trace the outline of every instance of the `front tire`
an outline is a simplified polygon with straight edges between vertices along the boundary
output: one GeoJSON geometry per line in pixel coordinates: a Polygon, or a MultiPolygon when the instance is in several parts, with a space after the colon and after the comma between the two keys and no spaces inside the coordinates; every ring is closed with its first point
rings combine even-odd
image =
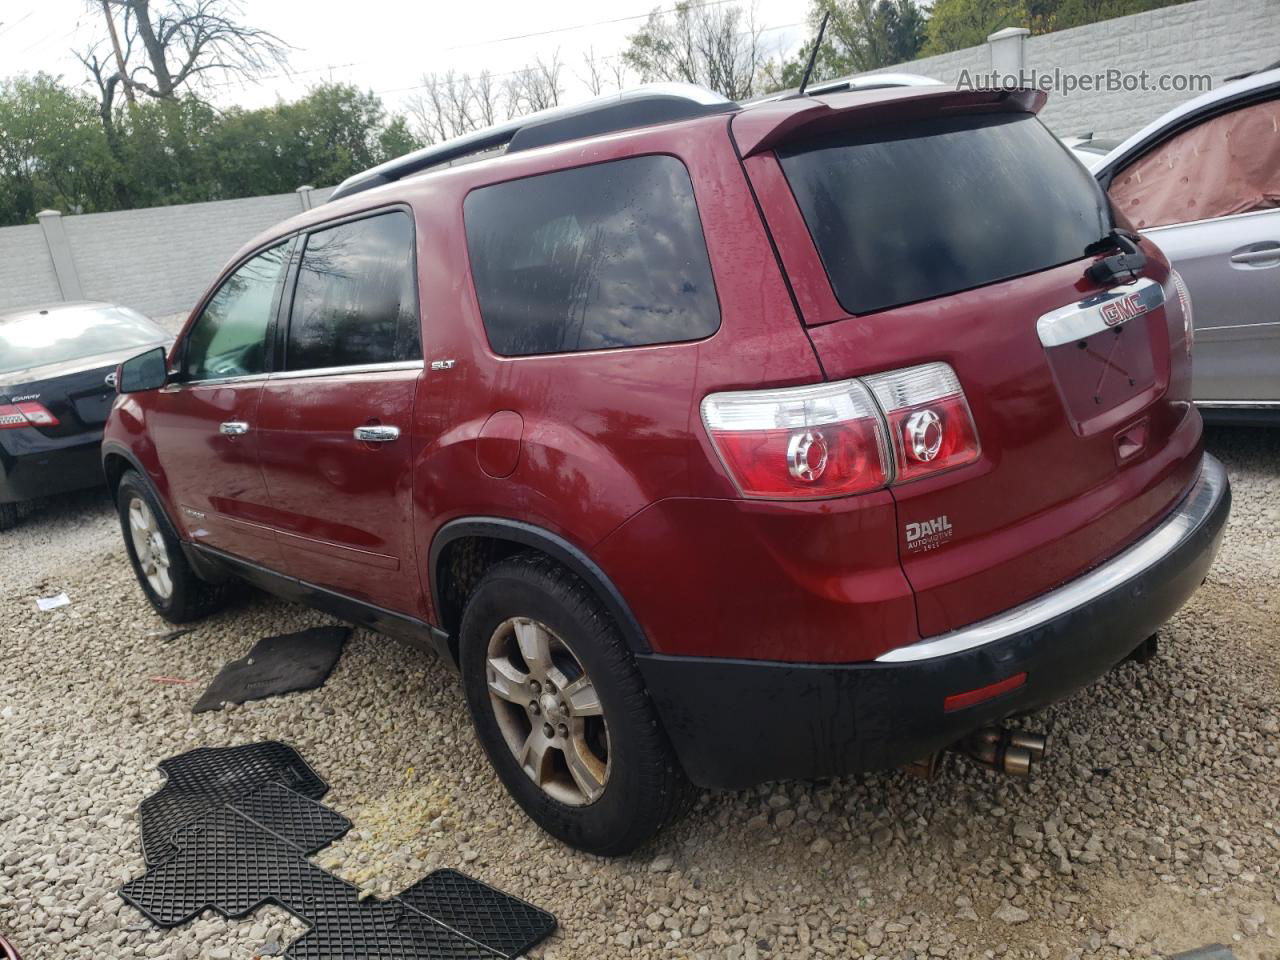
{"type": "Polygon", "coordinates": [[[225,589],[200,579],[187,561],[178,538],[157,498],[135,470],[124,474],[117,488],[116,501],[127,554],[139,584],[155,611],[171,623],[180,624],[200,619],[214,612],[224,604],[225,589]]]}
{"type": "Polygon", "coordinates": [[[686,807],[692,793],[615,623],[583,581],[542,555],[531,553],[514,556],[486,571],[467,603],[462,620],[460,657],[464,688],[478,737],[504,785],[529,816],[548,833],[578,849],[605,856],[626,855],[649,840],[686,807]]]}

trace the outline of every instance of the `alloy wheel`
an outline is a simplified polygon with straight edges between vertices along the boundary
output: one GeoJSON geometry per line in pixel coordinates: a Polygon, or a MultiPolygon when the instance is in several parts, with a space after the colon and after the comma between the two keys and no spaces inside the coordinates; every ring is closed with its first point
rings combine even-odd
{"type": "Polygon", "coordinates": [[[594,803],[604,792],[610,767],[608,731],[599,697],[589,676],[566,642],[543,623],[527,618],[513,617],[500,624],[489,639],[486,664],[486,679],[492,708],[507,746],[525,773],[550,797],[572,807],[594,803]]]}
{"type": "Polygon", "coordinates": [[[153,592],[162,600],[168,600],[173,594],[173,584],[170,568],[171,563],[167,545],[152,510],[144,500],[135,496],[130,502],[128,514],[131,539],[139,567],[153,592]]]}

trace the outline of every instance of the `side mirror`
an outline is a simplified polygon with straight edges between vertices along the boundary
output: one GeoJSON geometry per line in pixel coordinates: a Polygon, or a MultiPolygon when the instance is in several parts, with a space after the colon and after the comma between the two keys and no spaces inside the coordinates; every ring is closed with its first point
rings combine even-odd
{"type": "Polygon", "coordinates": [[[166,351],[164,347],[157,347],[125,361],[119,367],[116,374],[117,393],[123,394],[147,391],[157,389],[165,385],[167,379],[166,360],[166,351]]]}

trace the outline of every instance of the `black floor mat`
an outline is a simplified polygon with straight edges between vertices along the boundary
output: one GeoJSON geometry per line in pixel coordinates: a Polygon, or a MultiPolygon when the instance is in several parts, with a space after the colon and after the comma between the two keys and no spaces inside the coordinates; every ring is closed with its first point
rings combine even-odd
{"type": "Polygon", "coordinates": [[[327,626],[259,640],[244,658],[227,663],[192,709],[193,713],[220,709],[227,703],[241,703],[296,691],[311,690],[323,685],[336,665],[350,632],[347,627],[327,626]]]}
{"type": "Polygon", "coordinates": [[[171,858],[176,850],[171,838],[179,828],[206,815],[227,801],[252,794],[268,783],[277,783],[304,797],[319,801],[329,788],[292,747],[278,742],[263,742],[227,748],[200,748],[163,761],[158,767],[168,780],[160,790],[143,800],[139,811],[144,857],[149,866],[171,858]]]}
{"type": "Polygon", "coordinates": [[[517,957],[555,930],[554,916],[453,870],[436,870],[391,900],[359,899],[359,889],[311,864],[306,858],[348,832],[349,820],[283,783],[271,771],[306,771],[294,782],[324,795],[325,786],[293,749],[277,742],[216,750],[202,749],[161,763],[171,782],[143,803],[140,812],[144,838],[164,832],[170,856],[158,863],[148,857],[148,872],[123,886],[121,895],[160,927],[172,927],[189,921],[207,908],[233,918],[246,916],[267,902],[278,904],[307,923],[310,929],[284,952],[296,960],[335,960],[358,957],[370,960],[489,960],[517,957]],[[181,805],[175,799],[174,776],[182,777],[181,805]]]}

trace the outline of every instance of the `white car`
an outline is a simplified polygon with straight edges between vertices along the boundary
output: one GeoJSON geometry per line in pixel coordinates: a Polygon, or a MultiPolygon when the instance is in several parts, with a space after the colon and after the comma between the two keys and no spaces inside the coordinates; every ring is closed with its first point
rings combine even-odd
{"type": "Polygon", "coordinates": [[[1063,142],[1091,172],[1097,169],[1103,162],[1106,157],[1121,141],[1113,139],[1095,138],[1091,132],[1078,135],[1061,138],[1063,142]]]}
{"type": "Polygon", "coordinates": [[[1184,279],[1194,311],[1193,398],[1208,419],[1280,423],[1280,69],[1272,67],[1231,82],[1175,108],[1122,142],[1093,171],[1118,214],[1157,243],[1184,279]]]}

